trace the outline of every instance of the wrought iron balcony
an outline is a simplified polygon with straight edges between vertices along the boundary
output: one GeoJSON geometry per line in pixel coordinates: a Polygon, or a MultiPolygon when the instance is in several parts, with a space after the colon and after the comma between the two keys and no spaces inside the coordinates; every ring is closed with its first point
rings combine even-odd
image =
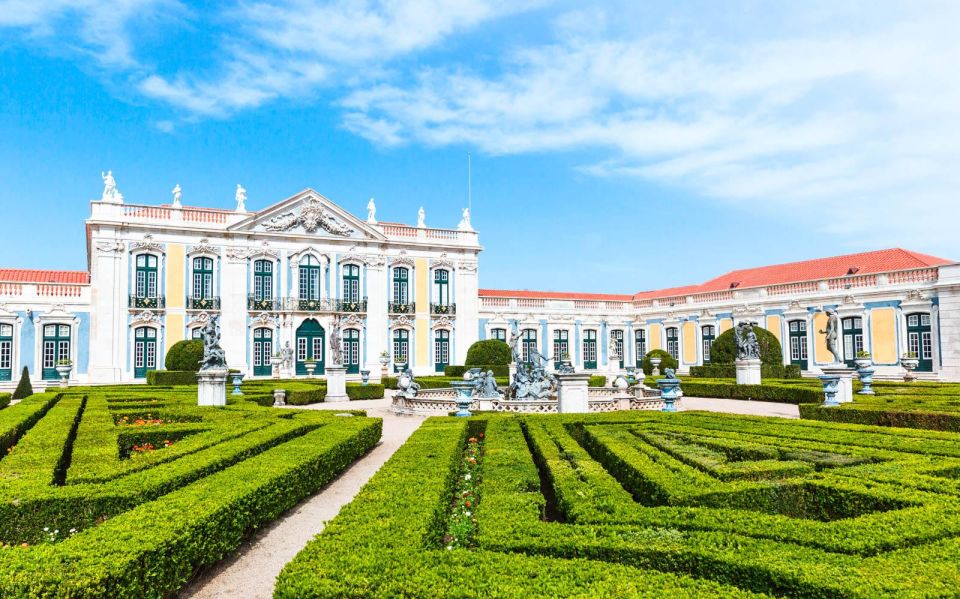
{"type": "Polygon", "coordinates": [[[250,295],[247,302],[248,310],[253,311],[274,311],[280,309],[280,302],[272,298],[266,298],[258,299],[254,296],[250,295]]]}
{"type": "Polygon", "coordinates": [[[336,311],[338,312],[353,313],[365,313],[367,310],[367,300],[365,297],[363,300],[357,301],[345,301],[341,300],[337,302],[336,311]]]}
{"type": "Polygon", "coordinates": [[[202,310],[207,311],[220,310],[220,298],[218,297],[197,298],[191,297],[186,297],[186,308],[189,310],[202,310]]]}
{"type": "Polygon", "coordinates": [[[165,308],[165,296],[151,297],[141,297],[134,295],[130,295],[128,304],[130,308],[145,309],[153,309],[153,310],[165,308]]]}
{"type": "Polygon", "coordinates": [[[415,302],[404,303],[398,302],[388,302],[388,312],[392,314],[413,314],[416,310],[415,302]]]}
{"type": "Polygon", "coordinates": [[[431,303],[430,307],[431,309],[431,314],[438,315],[456,315],[456,303],[446,304],[439,304],[431,303]]]}
{"type": "Polygon", "coordinates": [[[296,299],[290,298],[288,302],[289,309],[301,311],[318,312],[333,312],[335,307],[335,301],[328,299],[296,299]]]}

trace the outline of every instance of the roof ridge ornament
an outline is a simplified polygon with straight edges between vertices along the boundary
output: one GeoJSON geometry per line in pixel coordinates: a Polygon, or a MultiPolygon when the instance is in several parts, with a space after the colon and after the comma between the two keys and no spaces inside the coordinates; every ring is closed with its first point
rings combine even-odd
{"type": "Polygon", "coordinates": [[[272,218],[263,224],[264,229],[268,231],[288,231],[298,226],[302,226],[306,232],[313,233],[319,228],[338,236],[348,237],[356,231],[343,223],[325,208],[319,198],[311,196],[307,198],[297,213],[291,211],[272,218]]]}

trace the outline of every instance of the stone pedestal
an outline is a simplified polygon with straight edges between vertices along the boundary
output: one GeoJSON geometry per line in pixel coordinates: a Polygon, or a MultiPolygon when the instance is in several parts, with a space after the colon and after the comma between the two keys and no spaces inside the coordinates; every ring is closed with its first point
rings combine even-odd
{"type": "Polygon", "coordinates": [[[458,410],[454,415],[458,417],[468,417],[473,415],[469,410],[473,402],[472,393],[473,395],[473,384],[468,381],[461,380],[459,381],[453,381],[451,385],[457,393],[456,402],[458,410]]]}
{"type": "Polygon", "coordinates": [[[749,359],[745,360],[735,360],[736,376],[736,383],[739,385],[757,385],[761,384],[761,359],[749,359]]]}
{"type": "Polygon", "coordinates": [[[845,403],[852,402],[853,390],[853,374],[855,370],[846,366],[842,365],[829,365],[821,368],[825,376],[838,376],[837,389],[836,401],[839,403],[845,403]]]}
{"type": "Polygon", "coordinates": [[[589,408],[588,382],[591,375],[585,373],[575,373],[565,374],[561,373],[556,375],[558,383],[558,412],[563,413],[589,413],[589,408]]]}
{"type": "Polygon", "coordinates": [[[229,370],[225,369],[214,369],[198,372],[197,376],[198,384],[198,406],[222,406],[226,405],[226,382],[229,370]]]}
{"type": "Polygon", "coordinates": [[[350,400],[346,393],[346,367],[342,366],[326,366],[327,392],[324,402],[345,402],[350,400]]]}
{"type": "Polygon", "coordinates": [[[275,407],[285,406],[286,404],[285,397],[286,399],[286,391],[282,389],[276,389],[273,391],[274,403],[275,407]]]}

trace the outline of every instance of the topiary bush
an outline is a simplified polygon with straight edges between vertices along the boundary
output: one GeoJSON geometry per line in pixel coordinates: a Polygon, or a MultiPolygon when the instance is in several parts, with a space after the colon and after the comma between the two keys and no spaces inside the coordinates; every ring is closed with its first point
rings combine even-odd
{"type": "MultiPolygon", "coordinates": [[[[689,376],[694,377],[717,378],[735,378],[736,374],[736,368],[735,364],[716,364],[712,363],[701,366],[691,366],[689,376]]],[[[801,369],[799,365],[791,364],[787,365],[775,364],[761,364],[761,374],[763,379],[794,379],[801,378],[801,369]]]]}
{"type": "MultiPolygon", "coordinates": [[[[760,326],[756,326],[752,328],[756,335],[760,348],[762,364],[777,365],[782,365],[783,360],[781,344],[773,334],[760,326]]],[[[737,354],[735,334],[733,329],[729,329],[717,337],[711,347],[711,364],[732,364],[736,359],[737,354]]]]}
{"type": "Polygon", "coordinates": [[[467,366],[455,365],[449,365],[444,368],[444,376],[451,377],[463,377],[466,372],[473,368],[479,368],[485,372],[489,370],[493,371],[495,377],[509,377],[509,365],[488,364],[482,365],[467,366]]]}
{"type": "Polygon", "coordinates": [[[165,366],[166,370],[173,371],[198,372],[200,368],[200,363],[203,357],[203,341],[198,339],[193,339],[189,340],[183,340],[176,343],[169,349],[165,359],[165,366]]]}
{"type": "Polygon", "coordinates": [[[197,371],[186,371],[164,370],[162,371],[148,371],[146,374],[147,385],[169,386],[174,385],[197,385],[197,371]]]}
{"type": "Polygon", "coordinates": [[[485,365],[508,365],[512,360],[512,355],[509,347],[505,342],[498,340],[493,339],[475,342],[470,347],[464,364],[469,367],[485,365]]]}
{"type": "Polygon", "coordinates": [[[26,398],[33,394],[33,391],[28,368],[24,365],[20,380],[12,396],[12,399],[18,400],[26,398]]]}
{"type": "Polygon", "coordinates": [[[670,355],[667,351],[659,349],[654,349],[647,353],[642,362],[642,370],[647,375],[653,374],[653,366],[649,359],[652,357],[659,357],[661,361],[658,368],[659,368],[660,373],[663,373],[665,368],[672,368],[676,370],[678,367],[678,361],[670,355]]]}

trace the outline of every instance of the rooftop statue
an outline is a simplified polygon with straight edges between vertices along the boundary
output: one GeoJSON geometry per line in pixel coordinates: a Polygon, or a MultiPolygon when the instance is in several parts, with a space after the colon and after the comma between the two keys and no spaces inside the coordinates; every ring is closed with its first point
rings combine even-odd
{"type": "Polygon", "coordinates": [[[471,214],[469,208],[464,208],[462,215],[462,219],[458,225],[458,230],[463,231],[473,231],[471,220],[471,214]]]}
{"type": "Polygon", "coordinates": [[[425,221],[425,209],[421,206],[418,211],[418,217],[417,228],[426,228],[425,221]]]}
{"type": "Polygon", "coordinates": [[[377,224],[376,213],[376,205],[373,197],[371,197],[367,205],[367,218],[366,222],[369,224],[377,224]]]}
{"type": "Polygon", "coordinates": [[[181,187],[178,182],[171,192],[173,196],[173,202],[172,206],[176,208],[181,208],[181,199],[182,191],[181,187]]]}
{"type": "Polygon", "coordinates": [[[236,189],[235,197],[236,203],[236,212],[245,212],[245,202],[247,198],[246,189],[244,188],[238,183],[236,189]]]}
{"type": "Polygon", "coordinates": [[[825,310],[828,317],[826,329],[819,332],[825,335],[826,344],[828,349],[834,357],[834,363],[842,363],[843,360],[839,345],[839,334],[840,324],[838,315],[835,309],[830,308],[825,310]]]}
{"type": "Polygon", "coordinates": [[[737,348],[737,360],[756,360],[760,359],[760,348],[757,336],[752,328],[758,324],[755,322],[739,322],[734,330],[737,348]]]}
{"type": "Polygon", "coordinates": [[[101,176],[104,183],[104,188],[101,199],[102,202],[119,203],[123,203],[123,197],[117,188],[116,183],[111,170],[109,170],[105,173],[101,171],[101,176]]]}
{"type": "Polygon", "coordinates": [[[203,341],[204,349],[203,358],[201,361],[201,371],[226,369],[227,367],[224,350],[220,346],[220,337],[219,318],[215,316],[210,318],[201,330],[201,337],[203,341]]]}

